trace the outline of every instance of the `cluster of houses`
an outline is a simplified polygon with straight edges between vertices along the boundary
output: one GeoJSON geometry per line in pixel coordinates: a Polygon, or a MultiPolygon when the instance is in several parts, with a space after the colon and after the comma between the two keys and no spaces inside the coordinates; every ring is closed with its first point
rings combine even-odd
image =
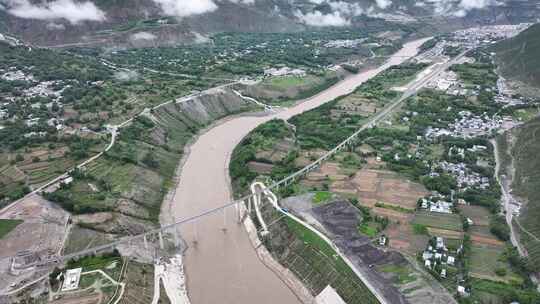
{"type": "Polygon", "coordinates": [[[272,76],[276,77],[283,76],[293,76],[302,77],[306,76],[306,71],[301,69],[295,69],[287,67],[284,67],[280,68],[273,68],[265,69],[264,71],[264,75],[267,76],[272,76]]]}
{"type": "Polygon", "coordinates": [[[456,120],[446,128],[427,128],[424,136],[429,140],[432,140],[442,136],[448,136],[466,138],[473,138],[489,134],[500,129],[504,121],[502,118],[496,116],[490,117],[485,114],[481,116],[473,114],[467,111],[461,111],[460,114],[461,118],[456,120]]]}
{"type": "MultiPolygon", "coordinates": [[[[34,102],[29,105],[32,109],[38,109],[44,107],[49,111],[55,109],[64,107],[61,101],[62,93],[69,85],[64,85],[64,81],[47,81],[39,82],[34,76],[12,66],[11,68],[0,70],[0,79],[7,81],[24,81],[31,85],[24,89],[21,96],[15,96],[15,94],[5,94],[1,96],[2,103],[0,103],[0,122],[4,120],[8,120],[12,118],[8,109],[9,105],[21,99],[37,97],[45,97],[53,99],[48,103],[34,102]]],[[[24,117],[15,116],[14,119],[24,119],[25,126],[29,128],[39,125],[41,119],[30,114],[24,117]]],[[[59,131],[64,128],[64,123],[62,119],[52,118],[46,121],[47,125],[55,128],[59,131]]],[[[42,137],[46,135],[46,132],[38,132],[32,131],[21,135],[26,138],[37,137],[42,137]]],[[[5,128],[0,125],[0,129],[5,128]]]]}
{"type": "Polygon", "coordinates": [[[9,117],[9,113],[7,109],[7,107],[9,104],[9,102],[2,102],[4,103],[0,103],[0,120],[3,120],[8,118],[9,117]]]}
{"type": "MultiPolygon", "coordinates": [[[[424,260],[424,266],[430,270],[434,270],[440,268],[440,276],[445,279],[447,275],[447,266],[455,266],[456,261],[455,257],[449,254],[449,250],[445,245],[443,237],[435,237],[435,243],[433,246],[430,242],[427,249],[423,252],[422,257],[423,262],[424,260]],[[436,267],[439,265],[441,267],[436,267]]],[[[459,248],[457,253],[459,253],[463,248],[459,248]]]]}
{"type": "Polygon", "coordinates": [[[324,47],[329,48],[354,48],[361,44],[367,40],[366,38],[361,38],[363,39],[350,39],[336,40],[332,40],[328,42],[324,45],[324,47]]]}
{"type": "Polygon", "coordinates": [[[490,117],[485,113],[482,115],[475,115],[468,111],[463,111],[459,112],[461,119],[456,119],[454,123],[448,127],[452,130],[453,136],[467,138],[473,138],[479,136],[489,134],[493,131],[499,130],[503,122],[502,118],[498,117],[499,116],[490,117]]]}
{"type": "MultiPolygon", "coordinates": [[[[20,98],[44,97],[48,97],[57,103],[61,98],[62,92],[70,85],[64,85],[63,81],[46,81],[38,82],[32,74],[27,74],[13,67],[7,70],[0,70],[0,79],[7,81],[22,81],[33,85],[28,87],[22,91],[22,95],[19,97],[9,95],[9,94],[2,96],[2,99],[6,101],[13,102],[20,98]],[[56,88],[62,88],[60,89],[54,89],[56,88]]],[[[33,104],[33,108],[41,106],[33,104]]]]}
{"type": "Polygon", "coordinates": [[[27,89],[23,92],[24,97],[47,97],[52,98],[55,102],[61,98],[61,93],[69,86],[64,86],[59,90],[53,90],[53,86],[61,85],[63,81],[45,81],[39,83],[36,85],[27,89]]]}
{"type": "Polygon", "coordinates": [[[453,213],[453,204],[454,203],[443,200],[437,197],[431,196],[426,198],[422,198],[421,201],[420,207],[431,212],[440,213],[450,214],[453,213]]]}
{"type": "MultiPolygon", "coordinates": [[[[441,278],[445,279],[449,275],[448,271],[449,267],[455,267],[457,262],[458,262],[456,256],[463,252],[463,244],[455,251],[456,257],[452,255],[446,246],[442,237],[436,237],[430,241],[426,250],[422,254],[422,258],[425,267],[431,271],[436,272],[441,278]]],[[[463,281],[458,282],[457,291],[458,294],[463,297],[468,297],[470,294],[470,290],[462,285],[463,281]]]]}
{"type": "Polygon", "coordinates": [[[468,89],[464,85],[463,83],[459,81],[458,76],[455,72],[451,71],[446,71],[442,73],[437,77],[426,84],[426,88],[439,90],[447,93],[447,94],[456,96],[461,95],[466,95],[470,93],[468,89]]]}
{"type": "MultiPolygon", "coordinates": [[[[457,185],[460,190],[464,190],[470,187],[477,187],[481,189],[487,189],[490,185],[490,179],[470,170],[465,163],[452,163],[444,161],[438,163],[438,168],[439,168],[455,177],[457,185]]],[[[437,174],[435,171],[433,174],[437,174]]]]}
{"type": "Polygon", "coordinates": [[[454,32],[452,39],[463,44],[467,44],[473,46],[477,46],[483,44],[491,44],[503,39],[514,37],[524,30],[531,26],[531,23],[520,23],[522,24],[508,25],[499,25],[485,26],[467,29],[462,30],[454,32]]]}
{"type": "Polygon", "coordinates": [[[7,81],[26,81],[31,82],[35,81],[33,75],[28,75],[21,71],[15,68],[11,68],[6,71],[7,70],[0,70],[0,73],[4,73],[0,75],[0,78],[7,81]]]}

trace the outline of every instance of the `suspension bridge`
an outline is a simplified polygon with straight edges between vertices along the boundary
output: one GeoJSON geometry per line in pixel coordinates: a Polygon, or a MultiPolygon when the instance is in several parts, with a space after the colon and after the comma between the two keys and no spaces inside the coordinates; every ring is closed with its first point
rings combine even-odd
{"type": "MultiPolygon", "coordinates": [[[[251,194],[188,218],[185,218],[170,224],[135,235],[122,237],[112,242],[65,255],[53,256],[43,259],[37,263],[40,267],[50,264],[57,264],[69,260],[110,251],[121,245],[129,245],[138,242],[142,242],[143,246],[148,247],[149,240],[158,240],[160,248],[164,248],[164,235],[172,235],[176,246],[180,245],[182,241],[177,228],[183,225],[195,222],[205,217],[222,212],[224,214],[226,209],[232,208],[236,208],[237,219],[239,223],[250,213],[255,202],[260,201],[260,195],[264,191],[260,189],[251,194]],[[246,214],[241,211],[240,205],[248,206],[246,214]]],[[[414,80],[408,85],[409,89],[403,93],[400,97],[374,116],[365,124],[341,143],[310,164],[284,178],[269,185],[268,190],[272,191],[277,190],[281,187],[286,187],[321,166],[321,164],[336,154],[345,149],[351,149],[359,143],[359,135],[364,131],[375,126],[386,118],[391,113],[401,106],[404,101],[410,97],[416,94],[418,90],[464,56],[467,52],[466,50],[452,60],[440,65],[419,80],[414,80]]]]}

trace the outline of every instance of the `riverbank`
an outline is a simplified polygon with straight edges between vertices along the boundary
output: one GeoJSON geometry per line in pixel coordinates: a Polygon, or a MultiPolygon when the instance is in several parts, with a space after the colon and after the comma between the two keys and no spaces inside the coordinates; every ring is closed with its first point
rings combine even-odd
{"type": "MultiPolygon", "coordinates": [[[[193,303],[298,303],[298,299],[278,278],[261,263],[247,236],[246,231],[235,221],[234,210],[226,210],[221,214],[209,216],[191,225],[182,227],[181,232],[183,237],[192,248],[185,253],[185,268],[187,275],[189,295],[193,303]]],[[[179,182],[172,200],[162,206],[162,212],[168,213],[177,220],[198,214],[230,200],[232,196],[228,171],[230,157],[234,148],[252,129],[273,118],[287,119],[296,115],[317,107],[340,96],[350,93],[359,85],[391,66],[396,65],[417,54],[418,48],[426,39],[409,42],[385,64],[378,68],[354,75],[295,106],[270,116],[258,117],[240,117],[226,121],[200,135],[197,141],[190,146],[190,154],[186,154],[182,169],[179,175],[179,182]]]]}

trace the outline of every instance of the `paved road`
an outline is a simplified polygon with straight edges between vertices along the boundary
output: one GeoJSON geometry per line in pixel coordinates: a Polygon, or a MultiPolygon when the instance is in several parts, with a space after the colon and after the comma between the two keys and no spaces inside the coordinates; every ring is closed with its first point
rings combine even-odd
{"type": "MultiPolygon", "coordinates": [[[[196,164],[207,164],[214,159],[208,157],[210,152],[217,158],[217,171],[221,174],[210,174],[200,168],[192,168],[197,171],[187,170],[188,178],[181,178],[181,181],[189,181],[193,187],[182,189],[184,185],[180,182],[178,194],[185,198],[192,194],[191,199],[185,200],[177,198],[177,202],[200,202],[204,200],[207,204],[178,204],[181,208],[169,210],[177,213],[176,220],[189,217],[191,221],[200,214],[210,214],[216,203],[227,201],[230,197],[228,182],[228,163],[231,151],[242,138],[252,129],[258,125],[273,118],[281,118],[286,119],[318,106],[337,97],[350,93],[360,84],[393,65],[401,63],[407,58],[413,56],[416,52],[411,52],[411,45],[415,46],[419,45],[424,41],[417,41],[410,44],[405,50],[408,56],[396,56],[380,68],[362,73],[352,77],[309,99],[305,102],[295,107],[268,117],[246,117],[228,122],[234,131],[224,128],[216,128],[201,136],[203,149],[197,153],[191,153],[190,156],[201,158],[196,164]],[[226,190],[224,198],[215,196],[216,192],[220,196],[224,192],[207,191],[207,184],[218,185],[226,190]],[[225,144],[225,153],[216,150],[216,144],[225,144]],[[179,212],[186,208],[192,212],[179,212]],[[196,171],[195,176],[188,176],[196,171]],[[223,163],[227,164],[224,171],[223,163]]],[[[267,284],[250,284],[257,280],[261,280],[269,271],[262,268],[247,240],[244,232],[226,221],[227,216],[225,212],[217,224],[215,217],[211,218],[211,226],[206,223],[201,224],[205,230],[198,233],[195,225],[188,230],[184,228],[183,232],[196,241],[200,234],[206,238],[210,235],[215,234],[218,226],[221,233],[225,227],[231,240],[220,235],[212,242],[204,242],[205,245],[211,245],[207,249],[197,252],[203,266],[211,272],[195,272],[202,280],[194,285],[202,291],[197,296],[227,303],[250,303],[252,298],[261,301],[269,300],[271,304],[276,301],[276,297],[280,295],[283,303],[293,303],[297,301],[289,293],[275,293],[281,289],[273,274],[265,278],[267,284]],[[234,249],[228,253],[220,252],[237,261],[230,264],[226,263],[215,254],[223,250],[234,249]],[[209,297],[206,291],[209,281],[216,278],[222,282],[217,285],[210,284],[213,288],[222,292],[215,292],[209,297]],[[243,283],[236,282],[231,279],[231,272],[242,278],[243,283]],[[272,296],[261,297],[268,289],[272,292],[272,296]],[[209,260],[206,256],[211,256],[211,260],[219,264],[207,265],[209,260]],[[254,277],[244,274],[249,271],[254,277]],[[249,259],[244,255],[250,251],[249,259]],[[231,286],[227,283],[237,283],[231,286]]],[[[404,93],[402,98],[374,117],[371,123],[362,128],[359,132],[383,119],[386,115],[398,107],[405,99],[447,67],[450,63],[438,68],[411,85],[411,88],[404,93]]],[[[143,236],[135,236],[110,244],[93,248],[79,254],[84,254],[105,249],[131,239],[135,239],[143,236]]],[[[85,165],[100,156],[97,156],[84,162],[85,165]]],[[[112,139],[109,149],[113,146],[115,135],[112,139]]],[[[188,259],[188,276],[190,267],[188,259]]],[[[187,171],[185,166],[182,174],[187,171]]],[[[189,168],[189,161],[185,164],[189,168]]],[[[111,132],[116,135],[116,130],[111,132]]]]}
{"type": "MultiPolygon", "coordinates": [[[[258,258],[244,229],[236,224],[234,218],[234,209],[223,213],[208,216],[193,224],[181,227],[182,237],[192,246],[186,253],[185,259],[188,291],[193,304],[206,303],[299,303],[294,295],[258,258]]],[[[392,66],[396,65],[417,54],[417,48],[424,40],[408,43],[399,54],[380,67],[351,76],[326,90],[292,107],[264,117],[243,116],[228,120],[200,135],[196,142],[190,148],[190,153],[186,155],[174,198],[170,204],[163,204],[162,215],[171,215],[170,222],[200,214],[230,200],[232,196],[228,171],[231,153],[240,141],[252,130],[259,125],[274,118],[286,120],[296,115],[315,108],[340,96],[351,93],[361,84],[392,66]]]]}
{"type": "Polygon", "coordinates": [[[271,186],[271,188],[277,186],[286,185],[316,168],[324,161],[354,141],[359,134],[365,130],[374,126],[379,123],[387,117],[387,115],[398,109],[406,99],[416,94],[418,90],[434,79],[449,67],[459,61],[468,51],[464,51],[453,59],[439,65],[432,67],[428,73],[414,80],[406,86],[409,88],[404,92],[400,98],[372,117],[368,121],[346,140],[324,155],[322,156],[314,162],[297,172],[271,186]]]}

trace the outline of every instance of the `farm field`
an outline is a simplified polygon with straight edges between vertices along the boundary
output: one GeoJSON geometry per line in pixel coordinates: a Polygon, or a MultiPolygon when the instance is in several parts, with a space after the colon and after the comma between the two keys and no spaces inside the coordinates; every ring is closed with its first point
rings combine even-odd
{"type": "Polygon", "coordinates": [[[122,298],[119,303],[124,304],[129,304],[150,303],[152,302],[154,287],[154,270],[153,265],[148,265],[130,261],[124,275],[124,281],[126,284],[126,290],[122,298]]]}
{"type": "Polygon", "coordinates": [[[375,204],[380,203],[412,210],[416,208],[418,199],[428,194],[428,191],[420,184],[409,181],[398,174],[393,172],[384,170],[362,169],[356,173],[352,180],[353,185],[356,189],[359,201],[369,207],[375,207],[375,204]]]}
{"type": "Polygon", "coordinates": [[[416,213],[413,223],[426,226],[432,228],[447,230],[456,231],[462,231],[463,229],[461,220],[459,215],[453,214],[445,214],[428,212],[424,211],[421,211],[416,213]]]}
{"type": "MultiPolygon", "coordinates": [[[[0,156],[6,160],[0,167],[0,202],[5,196],[11,201],[20,197],[32,189],[40,186],[62,174],[77,163],[83,161],[71,155],[70,148],[66,145],[59,144],[53,148],[41,147],[41,146],[26,148],[23,150],[6,153],[2,153],[0,156]]],[[[97,140],[88,142],[90,146],[84,151],[89,158],[99,152],[105,147],[106,141],[97,140]]]]}
{"type": "Polygon", "coordinates": [[[20,224],[24,221],[21,220],[16,220],[4,219],[0,219],[0,239],[14,229],[20,224]]]}
{"type": "Polygon", "coordinates": [[[299,100],[314,95],[336,83],[341,76],[334,72],[326,72],[318,74],[308,74],[304,76],[287,75],[285,76],[274,76],[268,77],[261,82],[255,85],[243,88],[245,94],[253,97],[266,103],[283,105],[290,104],[294,101],[299,100]]]}
{"type": "Polygon", "coordinates": [[[469,205],[460,205],[459,208],[464,216],[469,218],[473,221],[473,225],[476,226],[489,226],[489,218],[491,214],[487,208],[479,206],[469,205]]]}
{"type": "Polygon", "coordinates": [[[509,283],[521,282],[522,280],[518,275],[513,273],[510,267],[502,256],[505,247],[497,246],[493,246],[477,244],[473,241],[473,246],[471,247],[470,266],[470,272],[471,276],[476,278],[509,283]],[[496,275],[497,270],[505,274],[503,275],[496,275]]]}

